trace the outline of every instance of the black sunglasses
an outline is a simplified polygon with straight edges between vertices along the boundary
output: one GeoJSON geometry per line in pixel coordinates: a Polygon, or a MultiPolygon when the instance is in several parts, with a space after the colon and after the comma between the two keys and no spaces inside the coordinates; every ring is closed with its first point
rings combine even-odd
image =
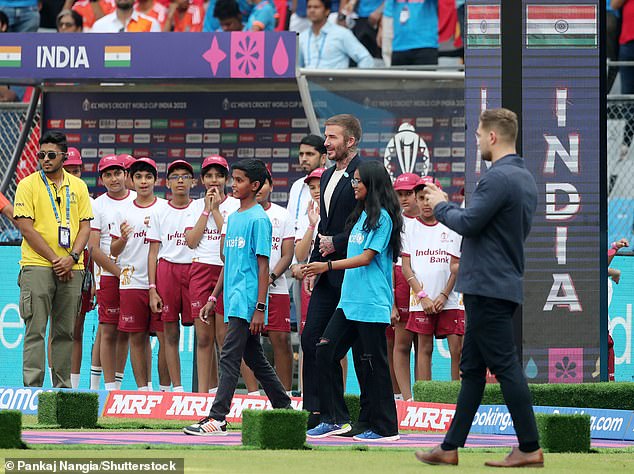
{"type": "Polygon", "coordinates": [[[47,156],[49,160],[53,160],[57,158],[57,156],[61,154],[64,158],[67,154],[66,152],[56,151],[38,151],[36,155],[38,159],[39,160],[43,160],[47,156]]]}

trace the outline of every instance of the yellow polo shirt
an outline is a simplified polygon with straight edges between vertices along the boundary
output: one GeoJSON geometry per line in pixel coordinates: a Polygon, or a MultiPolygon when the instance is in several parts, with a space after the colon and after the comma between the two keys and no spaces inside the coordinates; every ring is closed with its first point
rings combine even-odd
{"type": "MultiPolygon", "coordinates": [[[[66,249],[59,246],[58,235],[59,226],[55,216],[50,197],[40,172],[38,171],[21,180],[17,187],[14,203],[14,218],[24,217],[33,219],[34,228],[44,239],[57,255],[61,257],[69,255],[79,230],[80,221],[93,219],[92,209],[86,184],[80,179],[64,171],[63,185],[58,190],[54,183],[47,178],[61,222],[61,226],[70,228],[71,242],[71,248],[66,249]],[[70,193],[70,223],[66,223],[67,186],[70,193]]],[[[21,249],[22,253],[21,266],[39,266],[52,267],[52,263],[37,253],[29,244],[26,239],[23,239],[21,249]]],[[[83,270],[83,251],[80,261],[73,266],[72,270],[83,270]]]]}

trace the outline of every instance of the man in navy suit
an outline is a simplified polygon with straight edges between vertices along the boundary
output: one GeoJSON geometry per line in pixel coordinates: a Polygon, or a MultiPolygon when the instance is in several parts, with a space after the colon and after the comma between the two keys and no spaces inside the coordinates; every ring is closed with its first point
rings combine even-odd
{"type": "MultiPolygon", "coordinates": [[[[329,118],[325,123],[325,144],[328,158],[336,164],[326,170],[321,178],[320,221],[318,228],[318,235],[310,258],[310,262],[321,261],[338,260],[346,258],[349,231],[345,229],[347,219],[356,205],[353,189],[350,182],[360,161],[357,151],[362,132],[359,119],[346,113],[329,118]]],[[[303,365],[303,408],[311,413],[309,417],[309,429],[319,422],[318,370],[316,363],[316,347],[339,302],[344,271],[330,271],[322,275],[315,281],[310,281],[309,285],[314,285],[308,309],[306,324],[302,334],[301,341],[304,356],[303,365]]]]}

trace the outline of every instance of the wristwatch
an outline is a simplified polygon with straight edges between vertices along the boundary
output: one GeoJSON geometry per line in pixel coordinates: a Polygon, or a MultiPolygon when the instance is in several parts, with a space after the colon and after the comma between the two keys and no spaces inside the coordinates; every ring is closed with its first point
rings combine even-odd
{"type": "Polygon", "coordinates": [[[265,312],[267,307],[266,303],[262,302],[257,302],[255,307],[256,311],[263,312],[265,312]]]}
{"type": "Polygon", "coordinates": [[[80,255],[76,252],[70,252],[69,254],[73,259],[76,264],[79,263],[80,257],[80,255]]]}
{"type": "Polygon", "coordinates": [[[278,277],[274,272],[273,272],[270,273],[270,278],[271,278],[274,283],[275,281],[278,277]]]}

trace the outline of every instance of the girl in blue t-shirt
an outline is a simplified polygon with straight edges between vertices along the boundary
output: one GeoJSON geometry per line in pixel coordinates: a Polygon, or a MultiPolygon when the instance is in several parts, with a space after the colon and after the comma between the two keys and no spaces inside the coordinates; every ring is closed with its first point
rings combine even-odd
{"type": "Polygon", "coordinates": [[[348,219],[347,227],[349,234],[346,259],[324,262],[313,262],[302,267],[306,276],[316,275],[332,270],[345,270],[340,302],[317,347],[317,363],[319,372],[320,390],[321,424],[307,432],[307,437],[318,438],[346,433],[351,430],[349,414],[344,400],[342,371],[339,362],[358,339],[361,344],[362,372],[365,376],[364,386],[369,404],[370,429],[353,438],[360,441],[382,441],[399,439],[396,410],[389,371],[385,330],[390,321],[393,304],[392,265],[400,253],[403,222],[397,197],[386,169],[378,162],[363,162],[357,169],[351,182],[358,205],[348,219]]]}

